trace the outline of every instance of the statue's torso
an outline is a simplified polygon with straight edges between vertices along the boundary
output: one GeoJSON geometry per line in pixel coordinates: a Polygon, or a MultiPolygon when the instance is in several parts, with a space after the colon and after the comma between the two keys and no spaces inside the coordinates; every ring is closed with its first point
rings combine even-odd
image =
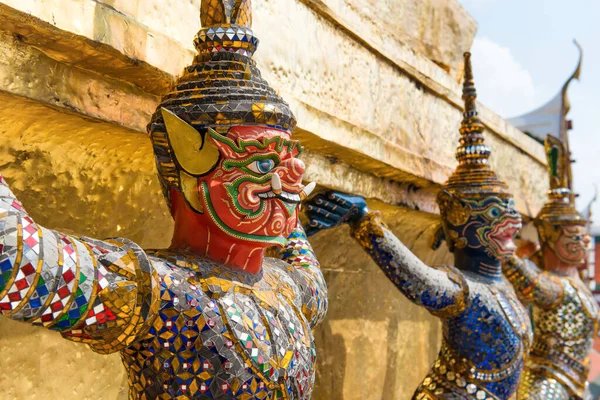
{"type": "Polygon", "coordinates": [[[283,261],[266,259],[262,273],[255,275],[232,270],[205,260],[186,260],[180,256],[166,256],[158,251],[151,260],[160,277],[161,289],[161,306],[159,315],[146,338],[121,353],[127,370],[130,386],[130,397],[144,399],[231,399],[310,399],[314,381],[315,347],[310,327],[303,313],[297,286],[287,273],[283,261]]]}
{"type": "MultiPolygon", "coordinates": [[[[585,396],[585,383],[589,369],[589,361],[588,356],[598,329],[599,309],[592,294],[579,279],[561,278],[561,283],[564,289],[562,300],[559,305],[550,309],[544,309],[534,306],[533,313],[535,340],[527,364],[527,374],[531,376],[530,385],[537,385],[535,377],[550,378],[558,382],[573,395],[581,398],[585,396]]],[[[532,391],[533,387],[528,387],[527,391],[532,391]]]]}
{"type": "Polygon", "coordinates": [[[469,296],[464,310],[456,316],[443,320],[443,339],[442,348],[432,370],[418,390],[415,398],[456,399],[509,399],[515,395],[527,351],[531,343],[532,335],[530,323],[526,309],[519,301],[511,285],[504,279],[487,283],[474,276],[464,273],[469,290],[469,296]]]}

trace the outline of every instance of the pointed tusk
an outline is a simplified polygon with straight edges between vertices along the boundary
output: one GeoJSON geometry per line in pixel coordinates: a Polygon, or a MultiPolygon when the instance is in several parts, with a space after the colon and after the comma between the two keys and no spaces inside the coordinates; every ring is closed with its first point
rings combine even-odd
{"type": "Polygon", "coordinates": [[[314,182],[312,182],[307,185],[304,188],[299,194],[301,199],[303,200],[309,196],[315,188],[316,187],[316,183],[314,182]]]}
{"type": "Polygon", "coordinates": [[[273,193],[278,194],[280,194],[282,191],[282,186],[280,178],[278,174],[276,173],[275,172],[272,176],[271,183],[273,193]]]}

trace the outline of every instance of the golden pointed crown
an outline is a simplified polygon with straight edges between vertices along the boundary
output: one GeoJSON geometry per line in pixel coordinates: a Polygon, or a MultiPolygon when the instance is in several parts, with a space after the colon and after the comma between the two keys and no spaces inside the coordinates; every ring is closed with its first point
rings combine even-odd
{"type": "Polygon", "coordinates": [[[544,222],[549,222],[556,225],[571,224],[582,225],[586,225],[587,221],[577,210],[575,206],[575,197],[572,191],[572,186],[570,174],[570,161],[568,153],[562,141],[552,135],[548,135],[545,140],[544,144],[548,166],[550,188],[548,191],[548,200],[536,217],[536,225],[540,226],[544,222]]]}
{"type": "Polygon", "coordinates": [[[455,156],[458,161],[458,165],[455,171],[450,177],[444,187],[445,191],[460,197],[471,198],[478,198],[493,195],[503,198],[512,197],[505,183],[499,180],[489,164],[489,158],[491,154],[491,148],[485,144],[483,132],[484,127],[479,118],[476,106],[476,94],[471,63],[471,54],[467,52],[464,56],[465,67],[463,89],[464,110],[462,123],[459,130],[460,134],[459,145],[456,151],[455,156]]]}
{"type": "Polygon", "coordinates": [[[296,121],[288,105],[263,78],[252,57],[259,43],[251,28],[252,19],[251,0],[202,0],[200,14],[202,27],[193,40],[197,53],[191,65],[186,67],[170,92],[163,97],[153,116],[148,128],[154,147],[156,162],[163,188],[166,194],[169,187],[180,187],[178,166],[171,147],[161,109],[167,110],[202,133],[209,127],[226,134],[229,127],[242,125],[270,127],[289,132],[293,131],[296,121]]]}

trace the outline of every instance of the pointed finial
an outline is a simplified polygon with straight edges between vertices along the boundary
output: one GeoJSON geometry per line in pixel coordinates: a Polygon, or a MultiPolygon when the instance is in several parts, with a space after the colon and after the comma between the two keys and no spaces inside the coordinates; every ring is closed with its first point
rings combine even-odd
{"type": "Polygon", "coordinates": [[[201,25],[205,28],[216,25],[229,25],[234,24],[250,28],[252,24],[251,0],[201,0],[201,25]]]}
{"type": "Polygon", "coordinates": [[[563,142],[558,138],[551,135],[547,135],[544,145],[548,164],[548,170],[550,181],[550,188],[548,191],[548,200],[544,205],[536,217],[535,222],[542,242],[549,243],[553,243],[559,234],[560,226],[565,224],[570,225],[574,224],[581,225],[586,225],[587,221],[585,217],[576,210],[571,184],[569,177],[569,162],[567,150],[563,142]]]}
{"type": "Polygon", "coordinates": [[[462,98],[464,102],[465,106],[464,110],[465,114],[468,113],[476,112],[476,107],[475,103],[477,96],[475,87],[474,82],[471,60],[471,52],[464,52],[464,72],[463,93],[462,98]]]}
{"type": "Polygon", "coordinates": [[[568,169],[569,160],[566,149],[563,143],[560,139],[550,135],[547,136],[544,144],[547,158],[550,183],[550,191],[553,192],[560,193],[571,192],[572,188],[569,180],[568,169]]]}
{"type": "Polygon", "coordinates": [[[465,164],[486,164],[491,153],[491,149],[484,143],[484,138],[483,133],[484,127],[479,118],[476,106],[476,98],[477,98],[471,63],[471,53],[467,52],[464,55],[464,71],[463,94],[464,106],[463,119],[459,131],[461,133],[460,144],[455,155],[460,165],[465,164]]]}
{"type": "Polygon", "coordinates": [[[583,56],[583,50],[581,46],[575,38],[573,41],[578,51],[579,55],[577,64],[575,69],[571,75],[563,85],[561,89],[563,96],[566,96],[567,89],[572,80],[576,79],[579,80],[580,78],[582,66],[583,56]]]}

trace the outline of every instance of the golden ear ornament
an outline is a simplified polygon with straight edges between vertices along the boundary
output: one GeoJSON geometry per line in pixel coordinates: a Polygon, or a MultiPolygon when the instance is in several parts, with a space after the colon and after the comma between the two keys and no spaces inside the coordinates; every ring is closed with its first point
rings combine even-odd
{"type": "Polygon", "coordinates": [[[472,212],[471,207],[460,200],[457,196],[446,190],[443,191],[438,194],[438,202],[442,217],[449,223],[454,226],[460,226],[465,224],[468,220],[472,212]]]}
{"type": "Polygon", "coordinates": [[[170,111],[161,107],[161,112],[167,131],[168,139],[177,162],[184,171],[190,175],[195,176],[199,176],[205,174],[215,167],[219,160],[220,154],[216,146],[208,139],[208,134],[204,139],[197,130],[170,111]]]}
{"type": "Polygon", "coordinates": [[[455,246],[460,249],[462,249],[466,247],[468,243],[467,239],[465,237],[461,237],[455,240],[455,246]]]}
{"type": "Polygon", "coordinates": [[[562,233],[562,226],[553,224],[551,221],[540,219],[537,224],[537,227],[541,242],[546,245],[553,249],[554,249],[556,243],[560,237],[562,233]]]}
{"type": "Polygon", "coordinates": [[[468,243],[466,238],[464,237],[459,237],[459,234],[455,231],[451,229],[448,229],[449,242],[453,245],[451,246],[457,248],[462,249],[466,247],[468,243]]]}

